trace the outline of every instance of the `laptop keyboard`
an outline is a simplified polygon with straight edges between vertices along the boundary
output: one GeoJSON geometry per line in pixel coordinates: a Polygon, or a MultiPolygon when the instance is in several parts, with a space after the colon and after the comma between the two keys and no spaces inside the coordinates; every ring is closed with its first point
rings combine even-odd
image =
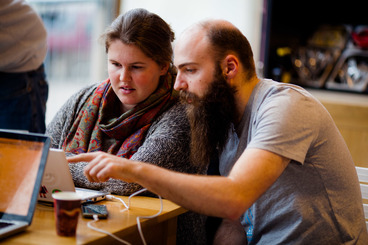
{"type": "Polygon", "coordinates": [[[8,226],[13,225],[11,223],[1,222],[0,223],[0,229],[3,228],[7,227],[8,226]]]}

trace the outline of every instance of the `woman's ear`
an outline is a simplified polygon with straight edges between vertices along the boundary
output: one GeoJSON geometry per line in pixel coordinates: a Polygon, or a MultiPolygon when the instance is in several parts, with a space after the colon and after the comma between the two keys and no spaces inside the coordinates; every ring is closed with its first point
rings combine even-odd
{"type": "Polygon", "coordinates": [[[234,55],[230,54],[226,56],[223,61],[223,72],[226,79],[229,80],[233,79],[237,74],[239,69],[239,61],[237,57],[234,55]]]}
{"type": "Polygon", "coordinates": [[[166,74],[168,71],[170,65],[168,62],[167,64],[161,65],[161,70],[160,74],[161,76],[166,74]]]}

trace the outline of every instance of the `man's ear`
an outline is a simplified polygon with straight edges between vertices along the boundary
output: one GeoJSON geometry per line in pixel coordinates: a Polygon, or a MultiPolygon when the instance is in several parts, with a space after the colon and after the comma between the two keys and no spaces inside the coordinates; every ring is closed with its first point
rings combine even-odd
{"type": "Polygon", "coordinates": [[[223,61],[223,72],[226,79],[229,80],[233,79],[237,74],[239,70],[239,61],[237,57],[234,55],[230,54],[226,56],[223,61]]]}

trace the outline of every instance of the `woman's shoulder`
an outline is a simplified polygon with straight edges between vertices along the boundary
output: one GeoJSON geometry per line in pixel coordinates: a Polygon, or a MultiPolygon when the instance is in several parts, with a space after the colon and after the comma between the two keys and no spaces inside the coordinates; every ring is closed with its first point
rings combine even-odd
{"type": "Polygon", "coordinates": [[[175,131],[179,130],[186,131],[189,129],[189,123],[186,112],[185,105],[179,102],[177,102],[164,112],[154,121],[149,130],[151,133],[158,130],[161,131],[175,130],[175,131]]]}
{"type": "Polygon", "coordinates": [[[185,104],[184,104],[179,101],[176,101],[171,107],[165,111],[162,115],[167,117],[176,116],[181,116],[186,117],[186,108],[185,104]]]}
{"type": "Polygon", "coordinates": [[[70,110],[70,107],[72,107],[76,110],[78,111],[84,103],[91,95],[95,90],[97,87],[99,83],[95,83],[95,84],[86,85],[77,91],[71,96],[68,99],[65,103],[63,107],[68,109],[66,110],[70,110]]]}
{"type": "Polygon", "coordinates": [[[187,118],[186,109],[185,105],[179,102],[177,102],[174,104],[168,109],[159,116],[156,120],[157,121],[169,121],[172,123],[186,123],[188,119],[187,118]]]}
{"type": "Polygon", "coordinates": [[[96,83],[92,84],[86,85],[80,89],[72,96],[69,98],[75,98],[73,99],[84,97],[89,97],[91,93],[93,93],[99,84],[100,83],[96,83]]]}

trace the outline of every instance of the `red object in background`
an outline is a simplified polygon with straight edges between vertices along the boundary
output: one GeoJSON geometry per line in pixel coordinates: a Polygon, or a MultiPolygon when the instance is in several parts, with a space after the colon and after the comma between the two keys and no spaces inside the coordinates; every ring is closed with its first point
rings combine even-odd
{"type": "Polygon", "coordinates": [[[368,28],[365,28],[359,31],[355,32],[352,33],[352,37],[355,43],[355,44],[364,49],[368,49],[368,28]]]}

